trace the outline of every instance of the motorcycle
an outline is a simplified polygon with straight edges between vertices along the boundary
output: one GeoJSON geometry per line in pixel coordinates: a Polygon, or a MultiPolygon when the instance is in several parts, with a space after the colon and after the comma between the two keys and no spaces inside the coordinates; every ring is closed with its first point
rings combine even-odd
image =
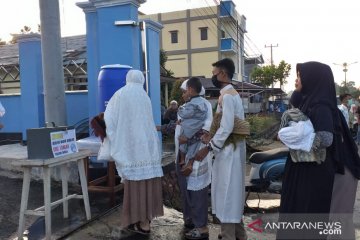
{"type": "Polygon", "coordinates": [[[284,147],[285,148],[278,148],[266,151],[260,152],[256,152],[250,155],[249,160],[251,165],[249,181],[246,186],[246,190],[248,193],[253,192],[260,192],[281,193],[282,185],[282,179],[284,172],[286,160],[289,153],[289,149],[284,147]]]}

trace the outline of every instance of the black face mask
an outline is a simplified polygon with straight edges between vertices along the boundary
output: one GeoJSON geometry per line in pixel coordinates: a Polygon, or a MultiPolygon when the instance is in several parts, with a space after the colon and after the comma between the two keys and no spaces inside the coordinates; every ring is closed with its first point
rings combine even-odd
{"type": "Polygon", "coordinates": [[[217,88],[221,89],[222,85],[222,83],[217,79],[217,75],[213,75],[211,79],[214,86],[217,88]]]}

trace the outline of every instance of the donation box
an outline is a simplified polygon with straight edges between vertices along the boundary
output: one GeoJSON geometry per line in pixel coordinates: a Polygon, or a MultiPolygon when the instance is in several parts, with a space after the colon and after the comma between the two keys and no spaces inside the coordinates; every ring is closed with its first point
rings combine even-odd
{"type": "Polygon", "coordinates": [[[60,126],[56,127],[49,127],[39,128],[27,129],[27,147],[28,159],[45,159],[58,157],[73,153],[78,151],[76,143],[76,135],[74,127],[70,126],[60,126]]]}

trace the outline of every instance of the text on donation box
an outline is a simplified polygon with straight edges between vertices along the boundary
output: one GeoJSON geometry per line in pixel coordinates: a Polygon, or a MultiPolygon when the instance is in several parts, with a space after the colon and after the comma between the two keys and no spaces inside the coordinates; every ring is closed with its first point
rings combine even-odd
{"type": "Polygon", "coordinates": [[[76,143],[76,138],[75,129],[71,129],[71,130],[52,132],[50,134],[51,144],[53,155],[54,157],[58,157],[66,155],[73,153],[78,152],[77,146],[76,143]]]}

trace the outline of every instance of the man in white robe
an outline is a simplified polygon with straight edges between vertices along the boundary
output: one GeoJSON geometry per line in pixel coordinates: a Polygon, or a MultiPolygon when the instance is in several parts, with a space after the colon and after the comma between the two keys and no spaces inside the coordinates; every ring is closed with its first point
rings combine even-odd
{"type": "Polygon", "coordinates": [[[215,159],[213,164],[212,173],[211,196],[212,200],[212,211],[221,222],[221,234],[223,240],[232,240],[236,239],[243,240],[247,239],[242,220],[245,197],[245,168],[246,148],[245,139],[236,143],[236,147],[232,144],[224,146],[226,140],[233,130],[235,116],[244,120],[244,111],[241,98],[231,84],[231,80],[235,71],[234,62],[230,59],[223,59],[213,64],[213,74],[212,81],[215,87],[221,88],[220,95],[217,108],[217,112],[222,112],[222,118],[219,128],[210,141],[208,138],[209,143],[206,147],[199,150],[195,158],[200,161],[211,151],[214,153],[215,159]]]}

